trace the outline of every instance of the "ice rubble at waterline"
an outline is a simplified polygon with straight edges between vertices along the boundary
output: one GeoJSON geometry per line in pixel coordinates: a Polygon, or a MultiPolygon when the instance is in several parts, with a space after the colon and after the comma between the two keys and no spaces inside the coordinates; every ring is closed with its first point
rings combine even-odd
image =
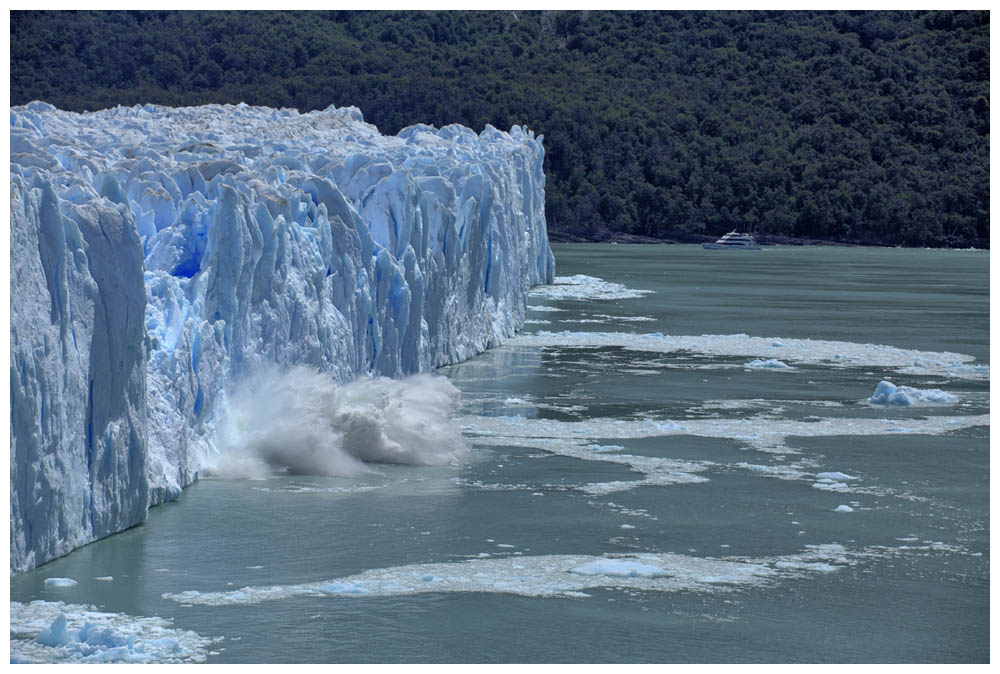
{"type": "Polygon", "coordinates": [[[29,603],[10,602],[11,663],[130,663],[135,664],[204,662],[220,637],[203,637],[194,632],[174,627],[171,620],[157,617],[143,617],[100,611],[96,607],[55,601],[36,600],[29,603]]]}
{"type": "Polygon", "coordinates": [[[554,279],[554,262],[546,238],[542,139],[515,125],[508,134],[489,126],[479,135],[464,127],[409,126],[394,137],[383,136],[352,107],[307,113],[258,107],[217,105],[177,109],[150,105],[75,114],[36,102],[11,109],[11,572],[25,571],[81,545],[143,521],[148,506],[176,497],[211,456],[214,430],[235,382],[266,366],[309,368],[343,384],[364,376],[399,378],[467,358],[510,337],[523,323],[528,289],[554,279]]]}

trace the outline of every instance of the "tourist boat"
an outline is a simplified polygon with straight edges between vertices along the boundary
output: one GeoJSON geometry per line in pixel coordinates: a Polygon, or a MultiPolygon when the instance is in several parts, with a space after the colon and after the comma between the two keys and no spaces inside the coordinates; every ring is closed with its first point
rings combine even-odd
{"type": "Polygon", "coordinates": [[[704,249],[719,250],[727,249],[740,250],[760,250],[760,247],[749,233],[738,233],[735,230],[726,234],[715,242],[702,244],[704,249]]]}

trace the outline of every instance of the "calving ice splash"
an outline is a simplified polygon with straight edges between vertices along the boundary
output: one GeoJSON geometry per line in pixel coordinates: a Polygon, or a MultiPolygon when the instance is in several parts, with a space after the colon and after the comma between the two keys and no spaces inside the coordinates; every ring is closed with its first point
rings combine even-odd
{"type": "Polygon", "coordinates": [[[242,381],[228,400],[227,410],[215,430],[217,453],[206,460],[205,473],[225,477],[263,477],[277,470],[315,475],[350,476],[373,471],[370,462],[427,465],[457,464],[469,451],[452,416],[458,405],[458,389],[444,377],[426,374],[415,375],[399,380],[382,377],[367,377],[339,386],[330,377],[300,366],[284,372],[272,366],[242,381]]]}
{"type": "MultiPolygon", "coordinates": [[[[11,571],[24,571],[81,545],[143,521],[148,506],[177,496],[215,456],[217,444],[230,459],[229,443],[243,432],[253,448],[243,468],[254,471],[261,463],[326,472],[361,470],[364,459],[438,463],[462,453],[460,441],[445,429],[436,450],[407,449],[402,422],[434,424],[422,412],[392,422],[393,405],[357,400],[401,393],[383,382],[319,394],[312,412],[301,391],[279,399],[288,411],[320,422],[312,432],[337,423],[321,456],[272,448],[275,431],[222,420],[241,413],[239,385],[269,368],[308,367],[271,384],[292,391],[292,379],[315,394],[319,375],[339,385],[364,377],[403,377],[468,358],[511,337],[523,323],[528,289],[553,280],[554,262],[546,237],[542,139],[515,125],[508,134],[489,126],[480,134],[459,126],[412,126],[389,138],[364,121],[356,107],[304,113],[242,105],[175,108],[146,105],[77,115],[37,102],[11,109],[11,571]],[[368,436],[375,439],[374,450],[358,450],[368,436]],[[386,423],[365,421],[367,410],[386,423]]],[[[434,384],[431,398],[450,395],[434,384]]],[[[218,456],[218,471],[234,464],[218,456]]],[[[299,449],[315,438],[296,437],[299,449]]]]}

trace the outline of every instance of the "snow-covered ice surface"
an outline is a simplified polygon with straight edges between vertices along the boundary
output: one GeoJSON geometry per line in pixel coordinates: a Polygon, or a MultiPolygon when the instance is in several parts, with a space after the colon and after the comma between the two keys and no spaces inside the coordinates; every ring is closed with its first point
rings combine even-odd
{"type": "Polygon", "coordinates": [[[228,104],[176,109],[150,105],[75,114],[38,102],[11,109],[11,572],[24,571],[88,542],[143,521],[148,506],[177,497],[214,452],[213,435],[236,381],[266,366],[305,366],[343,384],[365,375],[399,377],[462,360],[503,342],[523,324],[528,289],[554,278],[554,261],[546,237],[542,139],[515,125],[508,134],[489,126],[479,135],[464,127],[411,126],[388,138],[363,121],[356,107],[305,113],[228,104]]]}
{"type": "Polygon", "coordinates": [[[117,613],[101,612],[94,607],[56,602],[34,601],[29,603],[10,602],[10,657],[12,663],[187,663],[204,662],[218,638],[203,637],[194,632],[175,628],[170,620],[157,617],[138,617],[117,613]]]}

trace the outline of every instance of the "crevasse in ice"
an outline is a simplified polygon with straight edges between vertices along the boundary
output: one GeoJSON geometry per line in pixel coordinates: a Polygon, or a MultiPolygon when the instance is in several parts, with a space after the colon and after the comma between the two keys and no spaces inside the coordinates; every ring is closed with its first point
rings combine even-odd
{"type": "Polygon", "coordinates": [[[262,366],[309,366],[343,383],[368,374],[396,377],[463,360],[510,337],[523,323],[528,288],[554,279],[554,261],[546,238],[542,139],[515,125],[508,134],[488,126],[480,135],[462,126],[410,126],[393,137],[383,136],[352,107],[306,113],[240,105],[171,108],[147,105],[76,114],[36,102],[11,109],[11,572],[22,572],[85,543],[142,522],[148,506],[176,497],[211,453],[211,431],[235,382],[262,366]]]}

